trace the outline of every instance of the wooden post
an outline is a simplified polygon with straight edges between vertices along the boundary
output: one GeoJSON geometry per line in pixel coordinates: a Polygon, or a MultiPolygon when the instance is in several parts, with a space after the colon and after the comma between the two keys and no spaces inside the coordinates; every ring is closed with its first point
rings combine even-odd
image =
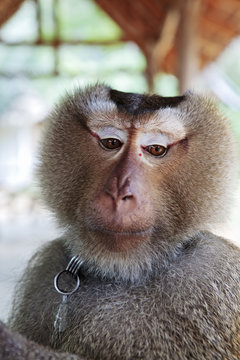
{"type": "Polygon", "coordinates": [[[180,94],[181,94],[188,89],[195,74],[197,70],[197,54],[196,37],[197,17],[199,10],[200,0],[187,0],[181,1],[180,8],[180,21],[179,25],[178,48],[178,65],[177,73],[179,81],[179,90],[180,94]]]}
{"type": "MultiPolygon", "coordinates": [[[[154,91],[154,80],[155,70],[153,66],[152,57],[152,50],[147,49],[149,50],[145,51],[146,65],[145,75],[147,82],[148,87],[148,91],[149,93],[153,93],[154,91]]],[[[150,47],[149,45],[148,47],[150,47]]]]}
{"type": "Polygon", "coordinates": [[[174,8],[169,8],[167,13],[162,27],[159,36],[158,40],[152,52],[152,65],[155,73],[162,70],[161,69],[162,64],[166,56],[170,50],[173,46],[175,40],[180,18],[180,13],[178,7],[172,7],[174,8]]]}
{"type": "Polygon", "coordinates": [[[179,21],[179,12],[178,8],[174,7],[169,9],[167,13],[160,31],[159,37],[157,42],[152,44],[148,44],[148,51],[145,51],[145,54],[147,63],[146,76],[148,84],[149,89],[150,93],[154,91],[154,77],[157,72],[161,71],[161,67],[165,57],[172,46],[174,41],[179,21]]]}

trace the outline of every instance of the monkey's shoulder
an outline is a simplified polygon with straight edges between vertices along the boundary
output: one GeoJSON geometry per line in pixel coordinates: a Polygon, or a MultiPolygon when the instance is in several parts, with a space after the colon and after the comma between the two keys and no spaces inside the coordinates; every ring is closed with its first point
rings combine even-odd
{"type": "Polygon", "coordinates": [[[197,234],[185,247],[181,255],[175,261],[170,264],[169,269],[177,271],[183,276],[186,281],[193,279],[198,284],[204,284],[211,283],[215,281],[224,286],[230,283],[239,287],[240,283],[240,248],[228,240],[206,231],[197,234]]]}
{"type": "Polygon", "coordinates": [[[11,315],[9,320],[9,324],[11,328],[28,338],[44,345],[49,345],[50,330],[49,321],[53,323],[56,309],[59,303],[59,296],[54,287],[54,278],[57,273],[66,268],[67,262],[67,249],[63,237],[50,242],[37,250],[30,260],[22,276],[19,280],[16,289],[11,315]]]}
{"type": "Polygon", "coordinates": [[[205,264],[214,271],[214,269],[219,269],[219,265],[225,272],[230,266],[231,270],[235,268],[240,270],[240,248],[230,241],[224,238],[207,231],[199,233],[186,246],[185,251],[183,251],[183,260],[188,259],[188,261],[197,267],[199,264],[203,265],[205,264]]]}

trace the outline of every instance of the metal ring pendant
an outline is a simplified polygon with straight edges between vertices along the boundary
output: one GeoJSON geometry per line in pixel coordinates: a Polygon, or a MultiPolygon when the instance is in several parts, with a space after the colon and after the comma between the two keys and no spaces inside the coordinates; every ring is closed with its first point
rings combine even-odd
{"type": "Polygon", "coordinates": [[[68,270],[65,269],[57,274],[54,278],[54,286],[56,290],[59,294],[66,295],[70,295],[77,291],[80,285],[80,279],[78,275],[76,274],[74,274],[68,270]],[[75,287],[70,291],[65,291],[65,290],[60,288],[59,285],[59,281],[60,277],[64,274],[69,274],[73,277],[76,282],[75,287]]]}

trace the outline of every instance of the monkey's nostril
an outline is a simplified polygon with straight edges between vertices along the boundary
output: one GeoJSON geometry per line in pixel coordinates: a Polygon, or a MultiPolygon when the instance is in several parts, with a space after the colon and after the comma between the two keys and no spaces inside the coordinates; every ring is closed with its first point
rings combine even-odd
{"type": "Polygon", "coordinates": [[[134,197],[131,195],[127,195],[122,198],[123,201],[130,200],[134,197]]]}

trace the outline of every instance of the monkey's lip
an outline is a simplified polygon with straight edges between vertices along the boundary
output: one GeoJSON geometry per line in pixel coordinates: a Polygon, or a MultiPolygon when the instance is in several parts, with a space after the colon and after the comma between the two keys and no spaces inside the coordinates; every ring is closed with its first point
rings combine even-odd
{"type": "Polygon", "coordinates": [[[92,226],[94,227],[90,227],[90,229],[91,231],[103,233],[111,235],[120,236],[125,236],[129,237],[134,236],[140,236],[142,237],[150,235],[152,233],[152,229],[151,227],[141,230],[134,230],[124,231],[111,229],[99,226],[92,226]]]}

